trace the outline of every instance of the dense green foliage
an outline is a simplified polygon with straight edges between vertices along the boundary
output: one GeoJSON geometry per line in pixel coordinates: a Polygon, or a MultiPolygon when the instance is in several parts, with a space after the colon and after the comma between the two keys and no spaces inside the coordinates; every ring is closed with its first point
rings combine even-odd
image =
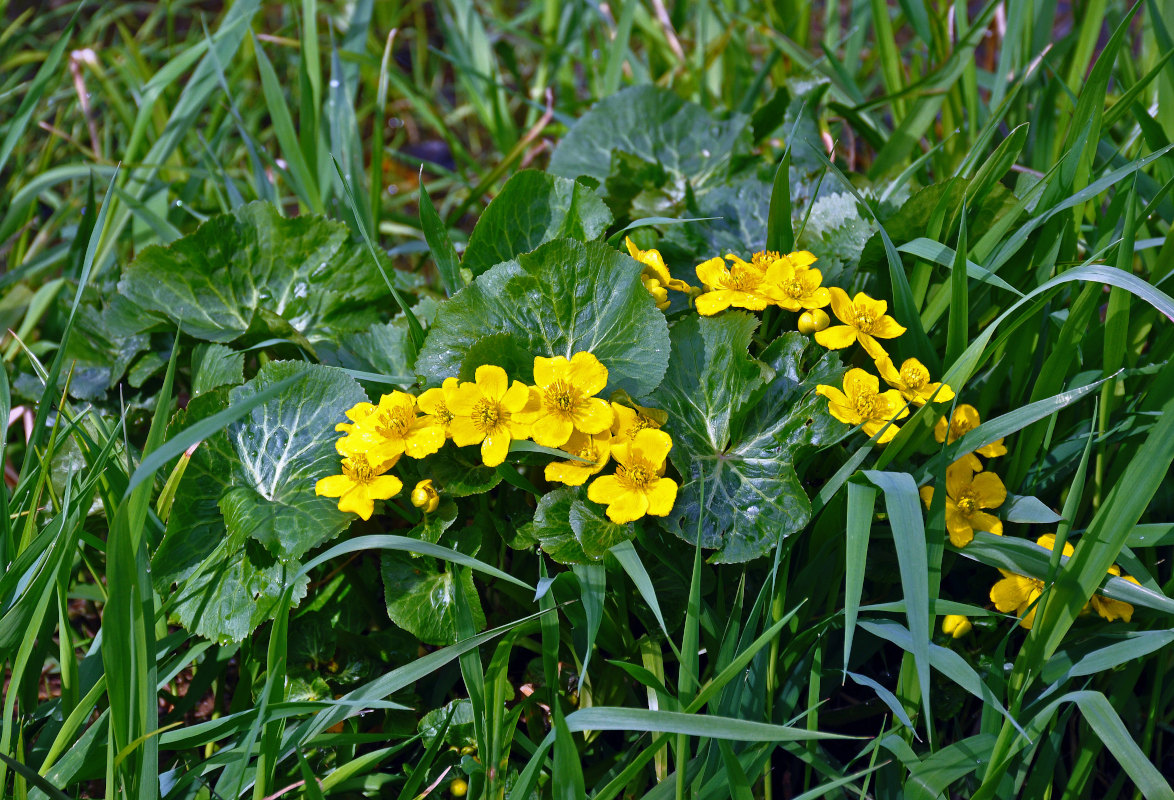
{"type": "Polygon", "coordinates": [[[0,794],[21,797],[542,797],[1171,798],[1174,634],[1174,302],[1173,17],[1158,4],[954,3],[542,2],[235,2],[218,14],[193,3],[65,5],[43,13],[0,2],[0,232],[1,414],[0,655],[6,670],[0,737],[0,794]],[[363,520],[314,490],[340,469],[336,427],[356,405],[399,389],[417,394],[492,364],[531,384],[536,360],[585,351],[607,366],[605,399],[662,410],[673,444],[665,474],[680,485],[670,514],[616,522],[585,486],[560,486],[545,469],[557,452],[518,437],[503,465],[486,467],[474,446],[395,463],[404,490],[363,520]],[[695,266],[716,256],[810,250],[826,285],[882,299],[905,331],[889,352],[919,360],[958,397],[909,408],[895,439],[880,447],[829,411],[828,392],[853,368],[880,369],[858,349],[825,350],[779,306],[699,316],[688,293],[672,291],[659,309],[624,241],[661,252],[673,279],[698,284],[695,266]],[[975,450],[1009,495],[988,508],[1003,529],[958,539],[961,494],[946,469],[975,450]],[[984,421],[947,438],[944,421],[966,404],[984,421]],[[1010,613],[991,593],[1001,578],[1027,599],[1010,613]],[[433,510],[408,498],[426,478],[440,490],[433,510]],[[1047,532],[1069,548],[1034,543],[1047,532]]]}

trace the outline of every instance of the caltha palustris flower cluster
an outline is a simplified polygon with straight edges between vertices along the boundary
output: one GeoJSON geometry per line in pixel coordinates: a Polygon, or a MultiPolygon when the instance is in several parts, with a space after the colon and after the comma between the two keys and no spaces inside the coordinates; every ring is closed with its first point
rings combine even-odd
{"type": "MultiPolygon", "coordinates": [[[[504,462],[513,440],[526,440],[567,453],[568,458],[549,463],[544,470],[546,480],[580,487],[615,460],[615,473],[595,478],[588,488],[588,498],[605,506],[612,522],[627,523],[648,515],[667,516],[676,500],[677,484],[664,476],[671,438],[659,428],[667,418],[660,410],[608,401],[598,396],[608,383],[608,370],[593,354],[583,351],[570,356],[535,357],[532,384],[511,380],[499,365],[478,366],[471,382],[451,378],[417,396],[399,391],[383,396],[377,404],[361,402],[346,412],[349,422],[340,423],[335,430],[344,434],[336,444],[342,458],[341,473],[318,481],[317,494],[339,498],[339,508],[369,520],[376,500],[389,500],[402,490],[402,482],[388,471],[404,456],[423,460],[439,451],[449,439],[457,447],[478,447],[482,463],[493,468],[504,462]]],[[[427,514],[437,510],[443,489],[429,479],[420,481],[411,494],[412,503],[427,514]]]]}

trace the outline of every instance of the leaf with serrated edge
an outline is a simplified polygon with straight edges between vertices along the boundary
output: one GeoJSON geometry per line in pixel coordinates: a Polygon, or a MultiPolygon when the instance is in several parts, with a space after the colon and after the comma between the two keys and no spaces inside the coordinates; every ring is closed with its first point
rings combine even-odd
{"type": "Polygon", "coordinates": [[[223,641],[242,639],[269,616],[284,584],[283,576],[297,574],[301,555],[342,532],[354,517],[339,511],[336,500],[314,495],[316,480],[339,472],[339,458],[334,447],[334,424],[343,419],[345,410],[367,398],[358,385],[341,370],[298,362],[271,362],[251,381],[230,391],[217,390],[192,400],[179,423],[187,426],[290,376],[305,376],[288,390],[198,445],[176,494],[165,537],[152,563],[156,584],[163,592],[174,583],[180,584],[173,608],[182,623],[197,633],[223,641]]]}
{"type": "Polygon", "coordinates": [[[667,324],[640,280],[641,264],[604,243],[564,239],[546,243],[533,252],[489,269],[442,307],[416,362],[416,369],[430,385],[439,385],[446,377],[458,375],[470,350],[486,335],[505,333],[535,356],[570,356],[579,351],[591,351],[610,372],[604,395],[620,388],[637,397],[655,390],[667,368],[669,349],[667,324]]]}
{"type": "Polygon", "coordinates": [[[742,562],[767,554],[780,538],[803,527],[811,516],[811,506],[793,466],[797,450],[827,441],[844,428],[828,414],[826,400],[813,394],[816,383],[838,384],[843,370],[836,355],[824,354],[805,374],[799,371],[807,342],[800,334],[786,333],[763,353],[763,362],[750,357],[748,348],[758,320],[745,312],[726,312],[717,317],[685,319],[672,329],[673,353],[669,371],[654,398],[670,415],[664,429],[674,438],[670,458],[684,479],[672,515],[665,520],[665,527],[687,541],[695,542],[701,516],[701,546],[718,550],[709,560],[719,562],[742,562]]]}
{"type": "Polygon", "coordinates": [[[471,235],[461,265],[476,276],[493,266],[533,250],[545,242],[560,238],[571,238],[588,241],[598,238],[612,222],[611,214],[601,200],[585,186],[572,180],[534,170],[524,170],[513,175],[498,195],[485,209],[471,235]]]}

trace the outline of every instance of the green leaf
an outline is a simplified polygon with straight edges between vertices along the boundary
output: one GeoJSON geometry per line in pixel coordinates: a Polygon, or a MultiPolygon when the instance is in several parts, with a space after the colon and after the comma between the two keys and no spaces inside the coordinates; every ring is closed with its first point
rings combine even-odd
{"type": "Polygon", "coordinates": [[[241,639],[269,617],[284,585],[301,568],[298,559],[306,552],[341,533],[354,517],[337,509],[337,500],[314,495],[315,481],[338,472],[334,425],[344,418],[345,410],[367,398],[357,384],[338,369],[296,362],[270,362],[251,381],[230,391],[220,389],[195,398],[172,426],[186,428],[232,404],[240,403],[284,380],[301,377],[296,383],[201,443],[195,451],[177,491],[165,536],[153,560],[156,585],[164,595],[172,583],[180,584],[172,606],[181,623],[198,634],[224,641],[241,639]]]}
{"type": "Polygon", "coordinates": [[[718,120],[702,107],[682,99],[670,90],[644,85],[626,89],[599,102],[573,126],[553,152],[549,170],[552,174],[572,178],[590,176],[602,184],[609,176],[613,151],[622,151],[648,162],[659,164],[671,173],[687,178],[695,189],[721,180],[727,172],[732,155],[749,150],[748,117],[735,115],[726,120],[718,120]]]}
{"type": "Polygon", "coordinates": [[[473,728],[473,709],[469,699],[456,699],[425,714],[420,720],[417,727],[426,746],[430,746],[435,738],[443,733],[443,743],[455,747],[476,746],[473,728]],[[446,719],[449,723],[445,729],[446,719]]]}
{"type": "Polygon", "coordinates": [[[244,353],[235,352],[227,346],[216,344],[208,344],[195,347],[192,354],[192,380],[191,389],[193,397],[197,397],[221,386],[235,386],[244,382],[244,353]]]}
{"type": "Polygon", "coordinates": [[[748,348],[758,320],[746,312],[726,312],[713,318],[687,318],[673,326],[671,366],[654,400],[670,414],[664,429],[673,436],[674,446],[669,456],[684,480],[672,515],[665,520],[666,527],[680,537],[695,544],[700,518],[702,546],[719,551],[710,558],[719,562],[741,562],[764,555],[783,537],[803,527],[811,516],[811,505],[793,465],[803,449],[824,442],[844,428],[827,413],[827,404],[813,393],[817,383],[837,384],[843,371],[837,356],[820,352],[818,361],[809,369],[801,368],[808,344],[798,333],[785,334],[763,353],[763,362],[750,357],[748,348]]]}
{"type": "Polygon", "coordinates": [[[632,524],[618,525],[607,519],[601,506],[588,501],[583,487],[561,487],[546,494],[540,499],[532,522],[527,524],[521,533],[524,538],[533,538],[552,559],[562,564],[587,564],[600,562],[610,548],[634,538],[635,533],[632,524]]]}
{"type": "Polygon", "coordinates": [[[384,552],[381,557],[381,572],[384,582],[387,610],[392,622],[428,644],[443,645],[454,644],[458,639],[457,630],[455,573],[459,573],[463,591],[470,604],[475,626],[480,631],[487,624],[469,570],[438,570],[434,559],[393,552],[384,552]]]}
{"type": "Polygon", "coordinates": [[[489,333],[509,333],[518,346],[537,356],[570,356],[579,351],[591,351],[610,371],[605,395],[620,388],[637,397],[655,390],[667,368],[669,346],[667,324],[640,280],[641,266],[634,260],[599,241],[585,243],[564,239],[546,243],[533,252],[490,269],[441,307],[415,366],[429,384],[440,384],[446,377],[458,375],[472,348],[489,333]]]}
{"type": "Polygon", "coordinates": [[[511,177],[498,195],[485,209],[471,235],[461,265],[476,277],[491,267],[532,251],[545,242],[567,237],[586,242],[599,238],[612,222],[612,216],[602,201],[587,187],[572,180],[534,170],[524,170],[511,177]]]}
{"type": "Polygon", "coordinates": [[[419,184],[420,199],[419,204],[421,226],[441,278],[446,294],[450,297],[464,285],[458,265],[458,257],[449,235],[448,230],[433,204],[422,179],[422,166],[419,184]]]}
{"type": "Polygon", "coordinates": [[[70,395],[82,400],[98,398],[118,383],[133,360],[150,346],[150,338],[145,335],[124,336],[111,328],[112,317],[87,304],[79,306],[64,354],[64,364],[73,371],[69,384],[70,395]]]}
{"type": "MultiPolygon", "coordinates": [[[[352,242],[345,224],[310,215],[285,219],[271,204],[254,202],[237,209],[234,214],[213,217],[191,234],[165,247],[147,246],[124,271],[118,286],[119,293],[137,308],[136,332],[157,328],[174,329],[177,324],[184,333],[207,341],[228,343],[245,334],[266,312],[283,320],[310,342],[336,340],[341,333],[365,329],[377,319],[374,302],[387,295],[387,288],[363,247],[352,242]]],[[[388,261],[387,272],[396,274],[388,261]]]]}

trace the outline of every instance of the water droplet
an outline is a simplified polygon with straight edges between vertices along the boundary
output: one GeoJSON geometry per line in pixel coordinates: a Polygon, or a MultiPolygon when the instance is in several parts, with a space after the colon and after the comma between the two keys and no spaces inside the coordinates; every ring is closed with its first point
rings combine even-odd
{"type": "Polygon", "coordinates": [[[266,287],[261,287],[258,292],[258,299],[262,301],[268,301],[272,299],[272,294],[270,290],[266,287]]]}
{"type": "Polygon", "coordinates": [[[702,156],[708,158],[711,154],[709,150],[707,149],[702,149],[701,152],[702,156]]]}
{"type": "Polygon", "coordinates": [[[395,184],[387,186],[387,193],[390,195],[394,195],[398,193],[398,188],[395,184]]]}
{"type": "Polygon", "coordinates": [[[180,200],[176,200],[175,202],[175,206],[178,207],[182,207],[183,205],[182,201],[180,200]]]}
{"type": "Polygon", "coordinates": [[[310,277],[313,278],[318,278],[324,275],[328,268],[328,264],[325,262],[323,262],[311,272],[310,277]]]}
{"type": "Polygon", "coordinates": [[[296,298],[304,298],[308,296],[308,286],[306,282],[297,282],[293,288],[293,293],[296,298]]]}
{"type": "Polygon", "coordinates": [[[332,88],[339,88],[340,82],[336,79],[331,79],[329,82],[329,86],[332,88]]]}

